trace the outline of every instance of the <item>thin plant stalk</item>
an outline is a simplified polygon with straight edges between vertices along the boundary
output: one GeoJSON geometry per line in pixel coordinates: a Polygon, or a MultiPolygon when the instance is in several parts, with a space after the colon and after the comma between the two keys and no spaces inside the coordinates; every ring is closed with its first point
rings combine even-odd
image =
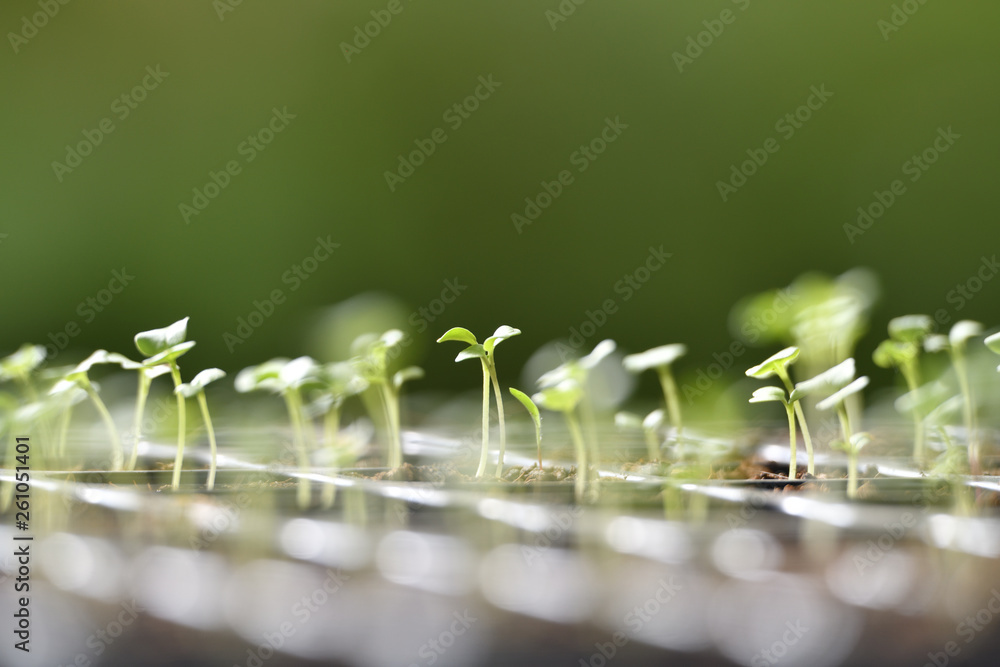
{"type": "Polygon", "coordinates": [[[837,407],[837,412],[841,427],[848,459],[848,483],[847,492],[848,498],[852,499],[856,497],[858,485],[857,456],[857,452],[851,441],[852,436],[852,432],[849,415],[845,404],[842,401],[837,407]]]}
{"type": "Polygon", "coordinates": [[[73,405],[68,405],[64,411],[59,426],[59,433],[57,443],[57,454],[61,462],[65,457],[69,426],[73,409],[73,405]]]}
{"type": "Polygon", "coordinates": [[[794,481],[797,477],[797,437],[795,424],[796,420],[794,409],[791,403],[785,405],[788,421],[788,425],[790,436],[790,454],[789,479],[794,481]]]}
{"type": "Polygon", "coordinates": [[[974,407],[974,399],[968,375],[967,365],[964,355],[960,349],[953,349],[953,363],[963,399],[963,414],[969,445],[970,472],[975,475],[980,474],[979,447],[977,433],[978,427],[976,423],[974,407]]]}
{"type": "MultiPolygon", "coordinates": [[[[807,452],[807,472],[813,476],[815,473],[814,453],[810,434],[800,400],[794,402],[794,410],[800,426],[807,452]]],[[[794,386],[787,371],[782,368],[778,368],[777,373],[789,394],[791,396],[794,386]]]]}
{"type": "Polygon", "coordinates": [[[482,446],[480,459],[476,474],[477,479],[484,476],[488,460],[489,440],[489,408],[490,386],[490,376],[487,364],[484,358],[482,361],[483,373],[483,404],[482,427],[482,446]]]}
{"type": "MultiPolygon", "coordinates": [[[[324,435],[324,443],[328,450],[331,461],[336,461],[336,443],[340,425],[340,409],[335,403],[330,409],[324,417],[323,425],[324,435]]],[[[332,506],[336,496],[336,484],[326,484],[323,489],[322,501],[324,509],[332,506]]]]}
{"type": "Polygon", "coordinates": [[[390,440],[390,445],[388,465],[390,469],[394,469],[403,465],[403,460],[398,407],[398,398],[387,384],[382,384],[382,399],[388,427],[390,440]]]}
{"type": "MultiPolygon", "coordinates": [[[[923,421],[920,415],[919,408],[915,401],[912,416],[914,424],[914,435],[915,439],[914,450],[914,458],[920,466],[925,463],[924,445],[925,437],[923,421]]],[[[909,392],[916,392],[920,386],[919,370],[915,363],[907,363],[902,365],[900,369],[909,392]]]]}
{"type": "Polygon", "coordinates": [[[138,387],[133,429],[135,441],[126,470],[134,470],[137,464],[139,445],[142,438],[142,424],[145,407],[152,379],[148,377],[144,370],[140,368],[139,373],[138,387]]]}
{"type": "MultiPolygon", "coordinates": [[[[179,490],[182,469],[185,444],[186,418],[186,407],[185,398],[180,392],[175,392],[177,402],[178,418],[177,450],[176,454],[172,478],[172,490],[179,490]]],[[[173,380],[175,389],[182,384],[179,368],[175,361],[170,361],[171,376],[173,380]]]]}
{"type": "Polygon", "coordinates": [[[575,482],[575,494],[578,501],[584,498],[586,490],[588,463],[587,451],[578,419],[572,410],[564,412],[574,446],[578,464],[575,482]]]}
{"type": "Polygon", "coordinates": [[[210,464],[207,485],[208,490],[213,490],[215,481],[217,466],[217,446],[215,434],[208,408],[207,401],[203,391],[199,391],[197,395],[198,402],[207,431],[210,445],[210,464]]]}
{"type": "Polygon", "coordinates": [[[112,445],[112,470],[117,471],[122,470],[124,459],[122,444],[113,419],[105,404],[91,384],[88,382],[83,386],[99,413],[107,429],[112,445]]]}
{"type": "Polygon", "coordinates": [[[309,457],[306,448],[302,413],[301,400],[297,392],[292,389],[283,393],[293,430],[293,437],[300,473],[297,486],[297,502],[300,509],[305,509],[309,505],[311,494],[310,480],[303,476],[309,468],[309,457]]]}
{"type": "Polygon", "coordinates": [[[678,389],[669,365],[664,365],[657,368],[661,387],[665,397],[666,405],[670,419],[676,430],[676,437],[678,442],[682,441],[683,425],[680,407],[678,389]]]}
{"type": "Polygon", "coordinates": [[[496,475],[498,478],[502,476],[506,442],[505,435],[505,426],[503,400],[495,369],[491,361],[489,365],[489,373],[493,388],[495,402],[497,407],[500,437],[500,445],[496,475]]]}
{"type": "Polygon", "coordinates": [[[644,432],[648,456],[651,463],[659,459],[659,443],[655,429],[644,429],[644,432]]]}

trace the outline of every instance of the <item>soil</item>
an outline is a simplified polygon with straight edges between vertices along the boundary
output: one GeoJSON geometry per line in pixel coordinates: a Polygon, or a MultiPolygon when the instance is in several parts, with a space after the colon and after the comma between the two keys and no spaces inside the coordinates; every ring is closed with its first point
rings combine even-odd
{"type": "Polygon", "coordinates": [[[451,463],[442,463],[427,465],[414,465],[406,463],[402,466],[389,470],[382,471],[373,475],[366,475],[360,472],[350,473],[351,476],[383,481],[410,482],[425,482],[442,485],[474,483],[478,481],[491,481],[515,484],[529,484],[535,482],[548,482],[571,481],[575,480],[575,468],[551,467],[540,469],[534,463],[527,467],[513,466],[505,469],[501,478],[488,476],[481,480],[460,471],[451,463]]]}

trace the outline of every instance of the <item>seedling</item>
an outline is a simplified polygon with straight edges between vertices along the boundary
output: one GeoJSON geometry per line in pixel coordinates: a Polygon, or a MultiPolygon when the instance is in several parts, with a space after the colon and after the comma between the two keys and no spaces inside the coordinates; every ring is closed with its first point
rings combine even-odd
{"type": "MultiPolygon", "coordinates": [[[[182,382],[177,359],[195,346],[195,341],[186,341],[188,318],[186,317],[166,327],[138,333],[134,339],[136,347],[140,353],[146,356],[142,363],[143,367],[153,367],[163,364],[167,365],[176,389],[182,382]]],[[[177,448],[172,478],[172,490],[179,489],[185,443],[186,417],[184,395],[176,393],[178,416],[177,448]]]]}
{"type": "Polygon", "coordinates": [[[97,350],[67,373],[65,377],[56,383],[49,392],[51,396],[63,398],[71,397],[72,393],[75,388],[83,389],[90,398],[105,424],[112,447],[112,471],[119,471],[123,469],[124,454],[120,437],[112,416],[90,380],[88,373],[95,365],[112,363],[121,364],[129,361],[121,355],[110,353],[105,350],[97,350]]]}
{"type": "MultiPolygon", "coordinates": [[[[136,399],[133,431],[135,440],[133,449],[126,467],[127,470],[134,470],[137,464],[139,448],[142,438],[142,428],[144,411],[152,380],[171,371],[169,364],[159,364],[152,366],[147,366],[140,364],[136,364],[132,368],[137,371],[138,379],[137,397],[136,399]]],[[[122,365],[127,369],[131,367],[122,365]]]]}
{"type": "MultiPolygon", "coordinates": [[[[903,377],[909,391],[914,392],[921,385],[919,355],[924,340],[933,328],[933,320],[927,315],[909,315],[895,318],[888,323],[890,338],[880,343],[873,354],[873,360],[879,366],[885,368],[897,368],[903,377]]],[[[915,409],[912,414],[914,426],[914,458],[921,466],[925,461],[924,443],[925,437],[921,414],[915,409]]]]}
{"type": "Polygon", "coordinates": [[[577,461],[577,469],[574,487],[576,499],[581,500],[585,497],[588,465],[587,449],[585,445],[579,421],[576,415],[576,409],[583,397],[583,388],[576,379],[566,379],[554,386],[545,388],[532,397],[533,401],[542,407],[549,410],[563,413],[573,442],[577,461]]]}
{"type": "Polygon", "coordinates": [[[790,460],[788,476],[790,480],[796,480],[797,452],[797,442],[795,426],[796,416],[794,406],[788,399],[785,391],[777,387],[770,386],[759,388],[753,392],[752,396],[749,400],[750,403],[773,402],[779,402],[785,407],[788,423],[790,443],[790,460]]]}
{"type": "Polygon", "coordinates": [[[540,388],[554,387],[568,379],[573,380],[577,383],[583,392],[580,407],[580,411],[587,425],[590,437],[589,447],[591,460],[596,464],[598,460],[597,439],[592,408],[586,392],[590,372],[606,358],[614,352],[617,347],[616,343],[610,339],[605,339],[597,344],[591,352],[578,359],[570,359],[554,369],[543,374],[537,381],[540,388]]]}
{"type": "Polygon", "coordinates": [[[513,397],[517,399],[525,408],[531,417],[535,428],[538,463],[538,470],[541,471],[543,467],[542,457],[541,434],[541,417],[538,408],[529,396],[515,388],[510,387],[509,391],[513,397]]]}
{"type": "MultiPolygon", "coordinates": [[[[745,371],[747,376],[759,379],[765,379],[776,375],[782,382],[788,394],[782,394],[786,407],[792,409],[797,417],[802,430],[808,458],[807,469],[808,474],[815,474],[814,453],[811,438],[801,404],[794,392],[795,388],[791,380],[788,368],[798,359],[800,352],[799,348],[793,346],[784,349],[773,355],[760,364],[745,371]]],[[[794,479],[795,453],[795,442],[794,427],[789,435],[792,439],[792,467],[789,478],[794,479]]],[[[776,400],[774,399],[760,399],[764,400],[776,400]]]]}
{"type": "Polygon", "coordinates": [[[182,384],[175,388],[175,393],[181,394],[185,398],[196,396],[208,434],[210,447],[210,466],[206,489],[213,490],[215,481],[217,464],[217,448],[215,434],[204,393],[205,387],[216,380],[225,377],[226,373],[219,368],[211,368],[202,371],[195,376],[190,383],[182,384]]]}
{"type": "Polygon", "coordinates": [[[284,358],[277,358],[256,366],[245,368],[237,375],[234,383],[237,391],[241,393],[257,390],[265,390],[283,396],[293,431],[293,440],[301,475],[298,480],[297,491],[298,506],[303,509],[309,506],[311,496],[310,481],[304,475],[309,470],[310,461],[306,441],[302,394],[303,387],[316,381],[317,364],[311,357],[303,356],[290,361],[284,358]]]}
{"type": "Polygon", "coordinates": [[[663,409],[655,409],[642,418],[635,414],[627,412],[618,412],[615,416],[616,425],[623,428],[634,428],[643,432],[647,450],[647,457],[651,463],[660,459],[660,451],[659,432],[666,420],[666,414],[663,409]]]}
{"type": "Polygon", "coordinates": [[[389,440],[387,456],[387,465],[391,470],[403,465],[400,417],[399,396],[400,389],[405,382],[423,377],[423,370],[415,366],[402,369],[389,377],[389,353],[396,348],[405,336],[400,330],[392,329],[379,336],[372,334],[365,334],[356,339],[352,345],[358,355],[352,361],[360,377],[375,391],[382,408],[389,440]]]}
{"type": "Polygon", "coordinates": [[[978,443],[978,428],[975,410],[975,400],[969,379],[966,353],[967,340],[982,335],[983,327],[978,321],[962,320],[953,325],[947,337],[940,335],[927,336],[924,342],[925,349],[929,352],[945,350],[949,352],[963,401],[963,416],[969,444],[969,457],[973,470],[979,470],[978,443]]]}
{"type": "Polygon", "coordinates": [[[480,345],[475,335],[467,329],[460,327],[451,328],[437,340],[438,343],[455,340],[465,343],[469,346],[456,357],[456,362],[476,358],[480,359],[483,373],[483,435],[481,455],[476,477],[480,478],[484,475],[488,459],[489,439],[489,401],[490,383],[492,383],[498,417],[500,436],[500,447],[496,472],[497,477],[502,475],[506,441],[503,402],[502,395],[497,377],[495,359],[495,346],[506,339],[522,334],[519,330],[503,324],[480,345]]]}
{"type": "Polygon", "coordinates": [[[626,356],[623,360],[623,365],[626,370],[637,374],[647,370],[655,370],[658,376],[670,419],[676,431],[676,438],[679,443],[682,439],[683,425],[677,386],[671,370],[672,363],[686,354],[687,348],[682,344],[670,344],[650,349],[641,353],[626,356]]]}
{"type": "Polygon", "coordinates": [[[0,382],[13,381],[21,387],[30,402],[35,402],[39,399],[31,379],[32,375],[44,361],[46,355],[45,346],[25,344],[14,353],[0,360],[0,382]]]}
{"type": "MultiPolygon", "coordinates": [[[[848,454],[848,498],[855,498],[857,489],[857,453],[870,439],[867,435],[859,433],[856,438],[853,432],[849,414],[845,402],[849,397],[860,392],[869,384],[869,379],[866,375],[850,382],[817,404],[819,410],[836,409],[841,428],[843,438],[841,442],[848,454]]],[[[853,368],[853,363],[849,364],[853,368]]],[[[853,362],[853,359],[847,360],[853,362]]]]}

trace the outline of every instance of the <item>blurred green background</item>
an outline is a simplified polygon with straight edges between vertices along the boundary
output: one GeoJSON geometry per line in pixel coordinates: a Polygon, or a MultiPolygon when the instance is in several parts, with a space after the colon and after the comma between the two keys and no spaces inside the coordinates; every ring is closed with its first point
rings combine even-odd
{"type": "MultiPolygon", "coordinates": [[[[0,270],[3,274],[3,354],[25,341],[52,343],[73,322],[80,328],[57,360],[61,364],[97,346],[132,353],[132,334],[191,315],[192,367],[216,365],[231,371],[275,355],[319,354],[308,333],[319,309],[369,290],[390,293],[402,300],[404,315],[431,307],[449,279],[467,287],[440,316],[406,318],[427,323],[423,343],[456,324],[486,335],[502,322],[520,327],[526,335],[504,347],[507,362],[516,368],[539,344],[565,336],[611,298],[617,309],[584,345],[611,336],[632,352],[669,341],[689,343],[688,369],[706,366],[732,342],[726,319],[732,304],[749,293],[784,285],[806,269],[838,273],[854,266],[870,266],[882,277],[883,296],[860,356],[866,359],[889,316],[945,308],[953,316],[998,322],[1000,285],[985,281],[971,300],[954,295],[996,251],[997,120],[1000,5],[984,0],[814,3],[794,0],[681,2],[399,0],[263,2],[259,0],[88,2],[10,0],[0,7],[3,151],[0,161],[0,270]],[[717,184],[772,136],[780,148],[724,202],[717,184]],[[844,229],[897,178],[907,189],[853,244],[844,229]],[[517,230],[512,218],[564,169],[574,178],[532,224],[517,230]],[[440,127],[447,139],[391,192],[385,174],[440,127]],[[961,135],[915,183],[903,171],[903,163],[932,146],[940,127],[961,135]],[[243,343],[228,346],[225,337],[277,288],[286,298],[243,343]],[[629,300],[615,285],[661,246],[672,255],[629,300]],[[608,117],[628,126],[584,172],[574,152],[600,135],[608,117]],[[814,85],[834,94],[787,138],[774,125],[806,102],[814,85]],[[299,287],[286,273],[316,249],[318,236],[340,245],[299,287]],[[181,212],[231,160],[239,171],[197,216],[181,212]],[[448,111],[490,77],[500,84],[457,126],[448,111]],[[276,108],[295,116],[261,151],[240,145],[268,125],[276,108]],[[100,311],[88,305],[122,268],[135,278],[100,311]],[[68,172],[67,149],[88,140],[85,132],[102,140],[68,172]],[[367,23],[388,17],[371,38],[359,38],[367,23]],[[120,99],[145,81],[131,109],[120,99]],[[679,71],[675,51],[694,56],[679,71]]],[[[457,349],[424,345],[429,386],[467,385],[472,371],[449,363],[457,349]]]]}

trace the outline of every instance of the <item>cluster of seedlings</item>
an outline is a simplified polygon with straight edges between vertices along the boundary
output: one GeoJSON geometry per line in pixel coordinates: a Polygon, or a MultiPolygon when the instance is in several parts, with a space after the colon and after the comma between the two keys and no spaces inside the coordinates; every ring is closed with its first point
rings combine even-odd
{"type": "MultiPolygon", "coordinates": [[[[807,420],[807,409],[836,414],[840,434],[829,444],[846,452],[849,498],[858,494],[858,455],[874,439],[871,433],[854,429],[863,412],[862,394],[870,378],[856,375],[855,347],[865,329],[872,291],[864,273],[850,272],[834,280],[807,275],[788,288],[750,298],[734,310],[734,322],[768,342],[786,342],[785,348],[745,371],[747,377],[777,382],[753,391],[749,403],[780,403],[787,419],[789,455],[788,480],[799,478],[799,432],[805,447],[807,475],[816,476],[815,447],[807,420]],[[774,305],[784,298],[780,312],[774,305]]],[[[177,404],[177,438],[171,488],[179,489],[184,465],[187,401],[197,401],[211,454],[206,488],[214,488],[216,471],[216,441],[206,395],[208,385],[226,376],[220,368],[203,369],[184,383],[179,361],[196,343],[187,339],[187,317],[166,327],[138,333],[133,340],[141,360],[99,349],[72,368],[45,368],[45,347],[28,344],[0,361],[0,380],[17,384],[20,395],[0,393],[0,432],[36,425],[46,446],[39,455],[65,462],[67,434],[75,406],[89,400],[107,429],[111,471],[135,470],[142,437],[143,414],[153,380],[169,374],[177,404]],[[129,452],[91,374],[103,365],[137,373],[133,429],[129,452]]],[[[234,379],[237,392],[264,391],[281,396],[287,411],[298,468],[307,473],[318,451],[331,469],[354,464],[360,452],[341,438],[341,413],[346,400],[357,397],[384,434],[384,462],[390,470],[404,465],[399,398],[403,385],[424,375],[415,365],[393,372],[392,361],[404,335],[398,330],[358,337],[347,360],[323,364],[309,357],[277,358],[242,370],[234,379]]],[[[954,473],[981,473],[976,403],[969,377],[968,344],[985,333],[982,324],[967,320],[956,323],[947,334],[934,333],[934,321],[927,315],[907,315],[889,321],[888,338],[876,347],[872,359],[877,366],[898,371],[907,388],[895,406],[912,419],[913,461],[922,469],[945,465],[954,473]],[[921,355],[946,353],[957,385],[957,394],[940,380],[924,382],[921,355]],[[963,447],[948,433],[959,415],[967,438],[963,447]],[[945,449],[935,462],[928,453],[928,433],[945,449]]],[[[588,395],[588,379],[595,367],[616,351],[615,341],[604,340],[585,356],[569,360],[540,376],[534,393],[509,386],[508,391],[526,410],[534,427],[539,472],[543,467],[541,409],[562,413],[576,459],[575,492],[578,500],[592,496],[598,460],[597,412],[588,395]]],[[[695,460],[712,458],[700,439],[685,429],[674,366],[688,351],[683,344],[668,344],[622,358],[622,367],[631,374],[655,371],[663,396],[663,404],[644,416],[626,412],[615,414],[616,426],[642,432],[649,463],[677,472],[693,450],[695,460]]],[[[522,333],[506,324],[480,342],[470,330],[458,327],[446,331],[437,342],[458,341],[465,346],[455,361],[479,359],[482,373],[482,442],[475,478],[503,478],[507,440],[503,393],[497,372],[496,351],[499,344],[522,333]],[[491,394],[498,421],[499,442],[495,467],[490,468],[491,394]]],[[[310,482],[305,473],[298,480],[298,503],[304,507],[310,503],[310,482]]],[[[985,346],[1000,355],[1000,333],[985,337],[985,346]]],[[[710,465],[685,469],[702,478],[712,471],[710,465]]],[[[324,485],[324,505],[333,502],[334,485],[324,485]]]]}

